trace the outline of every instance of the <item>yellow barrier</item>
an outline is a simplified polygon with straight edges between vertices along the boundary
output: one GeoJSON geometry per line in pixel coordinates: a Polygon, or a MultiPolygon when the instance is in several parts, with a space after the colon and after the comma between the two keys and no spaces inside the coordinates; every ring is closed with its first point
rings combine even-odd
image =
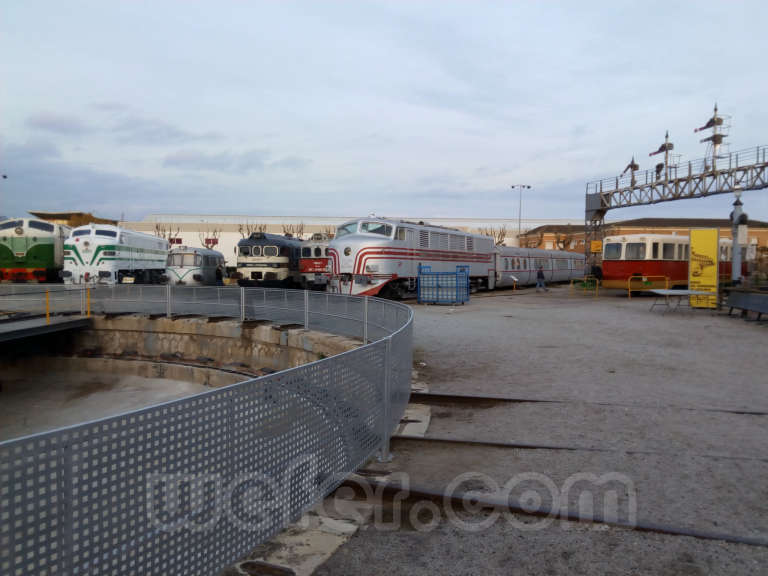
{"type": "MultiPolygon", "coordinates": [[[[662,279],[665,281],[665,289],[669,289],[669,277],[661,275],[651,276],[636,275],[628,277],[627,283],[628,299],[631,299],[631,286],[632,280],[638,279],[644,283],[652,280],[653,279],[659,280],[662,279]]],[[[640,288],[635,290],[637,291],[647,290],[646,288],[640,288]]],[[[647,289],[653,289],[652,287],[647,289]]]]}
{"type": "Polygon", "coordinates": [[[91,316],[91,302],[90,304],[91,297],[90,292],[90,288],[88,285],[86,288],[86,316],[89,317],[91,316]]]}

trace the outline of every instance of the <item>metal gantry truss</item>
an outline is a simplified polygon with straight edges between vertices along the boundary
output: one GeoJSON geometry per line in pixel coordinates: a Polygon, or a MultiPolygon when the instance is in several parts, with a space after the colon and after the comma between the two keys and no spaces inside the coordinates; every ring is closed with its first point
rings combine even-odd
{"type": "Polygon", "coordinates": [[[633,172],[627,176],[604,179],[588,183],[586,187],[585,228],[585,247],[589,261],[591,240],[602,240],[604,220],[608,210],[633,206],[645,205],[690,198],[698,198],[740,191],[768,188],[768,145],[666,167],[660,174],[658,170],[647,170],[643,172],[633,172]]]}

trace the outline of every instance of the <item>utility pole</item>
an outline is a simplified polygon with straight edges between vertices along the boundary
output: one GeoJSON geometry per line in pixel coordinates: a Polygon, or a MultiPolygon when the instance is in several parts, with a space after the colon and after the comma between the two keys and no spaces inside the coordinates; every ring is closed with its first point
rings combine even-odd
{"type": "Polygon", "coordinates": [[[531,185],[511,185],[511,189],[517,188],[519,192],[519,198],[518,221],[518,246],[520,246],[521,226],[522,199],[522,189],[531,189],[531,185]]]}

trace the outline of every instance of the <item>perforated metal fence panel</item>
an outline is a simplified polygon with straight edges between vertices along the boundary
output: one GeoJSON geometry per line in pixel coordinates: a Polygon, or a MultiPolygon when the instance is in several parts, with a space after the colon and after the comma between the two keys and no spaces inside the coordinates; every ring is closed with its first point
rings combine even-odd
{"type": "MultiPolygon", "coordinates": [[[[399,303],[341,295],[251,288],[132,286],[99,287],[88,295],[93,312],[156,314],[199,314],[309,325],[311,329],[360,338],[367,334],[369,344],[317,362],[171,402],[83,424],[0,443],[0,574],[17,576],[36,574],[85,575],[214,574],[267,540],[310,508],[385,445],[409,399],[412,357],[412,311],[399,303]]],[[[0,286],[1,309],[40,314],[43,287],[0,286]]],[[[81,313],[86,297],[82,290],[56,286],[48,289],[48,300],[54,299],[57,313],[81,313]]]]}

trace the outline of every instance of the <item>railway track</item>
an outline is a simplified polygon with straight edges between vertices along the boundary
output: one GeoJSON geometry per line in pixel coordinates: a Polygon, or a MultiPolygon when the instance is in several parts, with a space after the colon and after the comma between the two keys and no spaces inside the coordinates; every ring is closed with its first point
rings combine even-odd
{"type": "MultiPolygon", "coordinates": [[[[531,403],[552,404],[582,404],[598,406],[658,410],[658,405],[630,403],[581,401],[513,397],[468,395],[449,393],[411,391],[411,403],[425,404],[434,406],[463,404],[481,408],[502,405],[531,403]]],[[[681,406],[677,405],[667,405],[663,407],[686,411],[719,413],[754,416],[768,416],[768,411],[760,411],[714,408],[681,406]]]]}

